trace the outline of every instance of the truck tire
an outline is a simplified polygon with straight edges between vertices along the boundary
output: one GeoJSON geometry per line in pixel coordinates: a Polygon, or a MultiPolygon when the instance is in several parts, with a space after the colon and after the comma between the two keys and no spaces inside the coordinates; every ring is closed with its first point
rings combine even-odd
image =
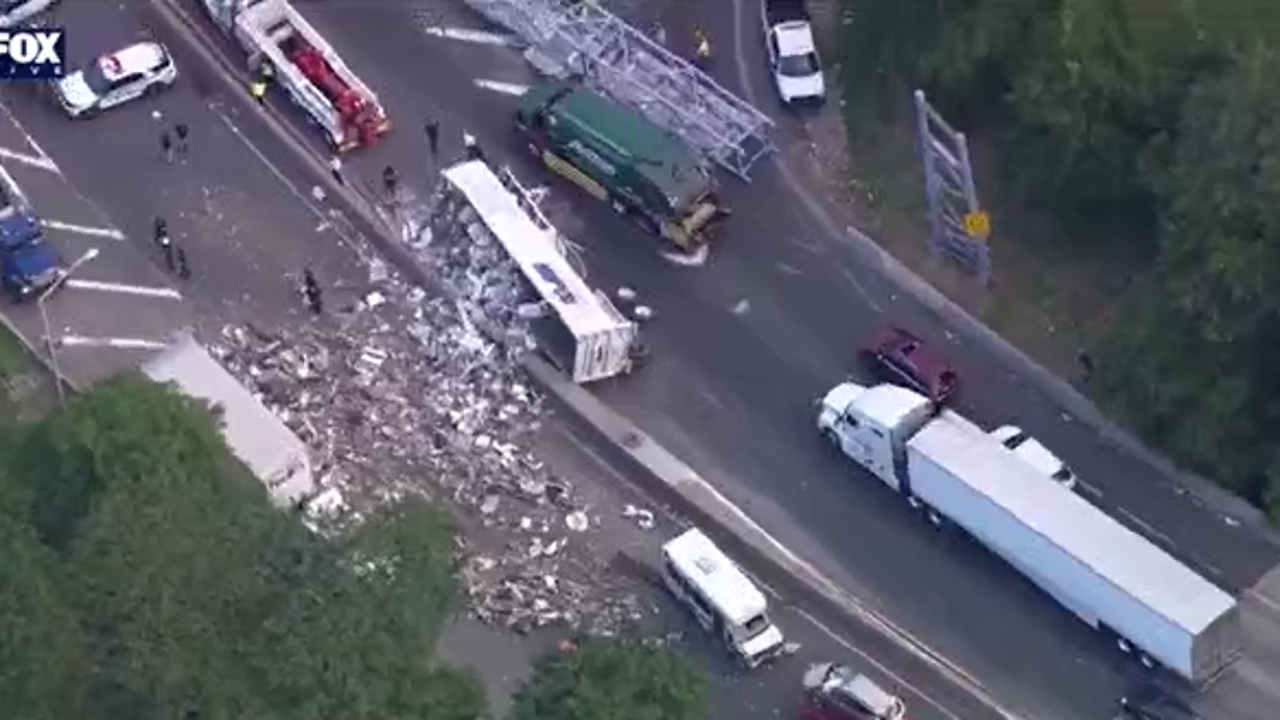
{"type": "Polygon", "coordinates": [[[838,434],[831,428],[827,428],[822,431],[823,438],[831,444],[835,448],[839,449],[841,446],[838,434]]]}
{"type": "Polygon", "coordinates": [[[1138,652],[1138,660],[1143,667],[1148,670],[1156,670],[1158,667],[1158,663],[1145,652],[1138,652]]]}
{"type": "Polygon", "coordinates": [[[946,520],[941,514],[941,513],[931,507],[926,506],[925,509],[926,517],[932,526],[936,529],[941,529],[944,527],[946,520]]]}
{"type": "Polygon", "coordinates": [[[1124,637],[1117,634],[1116,637],[1116,645],[1121,652],[1127,655],[1133,654],[1134,649],[1131,643],[1124,637]]]}
{"type": "Polygon", "coordinates": [[[629,215],[635,224],[644,232],[649,235],[655,236],[659,236],[660,232],[658,226],[652,219],[645,215],[634,212],[629,215]]]}

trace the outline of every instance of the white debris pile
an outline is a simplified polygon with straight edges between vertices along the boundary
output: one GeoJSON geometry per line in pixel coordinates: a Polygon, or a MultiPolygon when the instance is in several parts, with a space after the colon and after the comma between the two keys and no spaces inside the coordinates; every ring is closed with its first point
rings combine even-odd
{"type": "Polygon", "coordinates": [[[474,613],[483,620],[523,633],[551,625],[562,624],[602,634],[614,634],[621,626],[639,623],[652,608],[646,609],[634,594],[592,555],[572,552],[573,535],[590,532],[597,524],[584,509],[575,508],[562,484],[526,484],[518,496],[508,492],[487,495],[480,508],[487,522],[512,532],[500,554],[473,553],[462,570],[472,594],[474,613]],[[502,512],[510,504],[510,515],[502,512]],[[549,507],[553,512],[539,511],[549,507]]]}
{"type": "Polygon", "coordinates": [[[451,192],[443,180],[428,203],[429,212],[415,211],[416,223],[406,233],[407,243],[417,259],[469,308],[505,333],[504,342],[518,350],[532,350],[537,344],[530,330],[529,320],[540,315],[540,297],[461,193],[451,192]]]}
{"type": "Polygon", "coordinates": [[[381,266],[370,275],[376,289],[340,317],[341,328],[324,321],[303,323],[279,332],[248,326],[227,326],[210,349],[313,449],[318,472],[330,485],[321,494],[331,499],[336,490],[355,511],[410,493],[445,499],[475,517],[498,538],[491,548],[470,547],[463,560],[474,613],[485,620],[521,631],[558,623],[593,632],[611,632],[640,618],[638,600],[621,586],[604,581],[610,571],[571,536],[594,530],[572,486],[556,477],[526,450],[544,415],[540,396],[529,387],[512,351],[487,340],[468,319],[469,312],[453,302],[428,297],[423,290],[408,286],[381,266]]]}

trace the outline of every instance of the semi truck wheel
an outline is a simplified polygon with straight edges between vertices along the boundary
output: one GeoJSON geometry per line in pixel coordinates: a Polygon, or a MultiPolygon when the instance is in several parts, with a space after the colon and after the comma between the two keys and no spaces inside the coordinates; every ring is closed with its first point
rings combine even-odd
{"type": "Polygon", "coordinates": [[[929,521],[934,527],[936,529],[941,529],[945,523],[944,517],[936,510],[932,508],[926,508],[926,515],[929,521]]]}

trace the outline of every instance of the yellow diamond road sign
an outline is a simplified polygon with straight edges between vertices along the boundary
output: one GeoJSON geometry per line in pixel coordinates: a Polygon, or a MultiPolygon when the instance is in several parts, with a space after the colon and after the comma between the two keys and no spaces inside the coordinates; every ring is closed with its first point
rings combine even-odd
{"type": "Polygon", "coordinates": [[[989,237],[991,231],[989,215],[985,211],[979,210],[967,212],[963,219],[966,231],[972,237],[976,239],[984,240],[989,237]]]}

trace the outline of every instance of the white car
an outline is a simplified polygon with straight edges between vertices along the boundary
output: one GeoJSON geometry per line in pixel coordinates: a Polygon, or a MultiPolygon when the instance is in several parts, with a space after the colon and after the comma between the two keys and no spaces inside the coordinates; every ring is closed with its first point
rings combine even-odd
{"type": "Polygon", "coordinates": [[[58,0],[0,0],[0,29],[7,29],[14,28],[51,8],[58,0]]]}
{"type": "Polygon", "coordinates": [[[991,432],[992,436],[1038,471],[1067,488],[1074,490],[1078,481],[1073,471],[1061,460],[1027,432],[1017,426],[1005,425],[991,432]]]}
{"type": "Polygon", "coordinates": [[[87,68],[67,75],[55,83],[56,94],[62,106],[71,117],[80,117],[113,107],[171,85],[177,78],[177,69],[167,49],[159,43],[146,41],[138,43],[99,57],[87,68]]]}
{"type": "Polygon", "coordinates": [[[770,64],[776,88],[782,101],[788,105],[803,102],[821,102],[825,97],[825,81],[811,26],[807,21],[794,20],[775,25],[769,29],[766,40],[770,64]]]}

